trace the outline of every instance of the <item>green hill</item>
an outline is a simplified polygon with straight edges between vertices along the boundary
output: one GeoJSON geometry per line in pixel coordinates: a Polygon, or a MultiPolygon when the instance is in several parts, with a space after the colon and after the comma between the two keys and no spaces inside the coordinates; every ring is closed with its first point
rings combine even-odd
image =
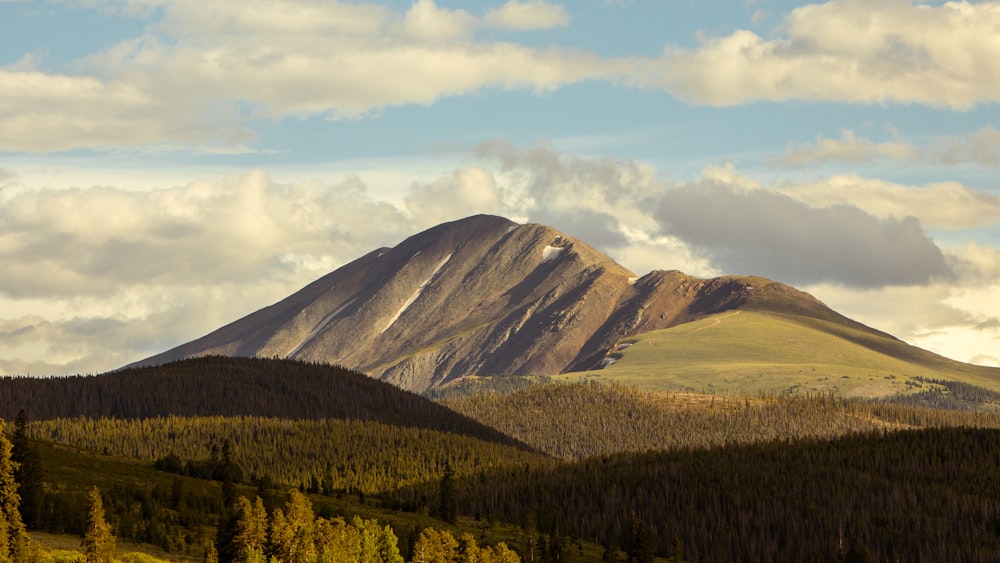
{"type": "Polygon", "coordinates": [[[751,308],[720,313],[695,321],[622,340],[609,357],[614,363],[599,371],[569,373],[554,377],[563,380],[594,379],[634,385],[646,389],[735,394],[757,394],[761,392],[813,393],[832,393],[847,397],[886,397],[928,388],[927,379],[957,381],[1000,392],[1000,369],[977,366],[954,361],[906,344],[890,336],[857,324],[795,314],[785,314],[751,308]]]}

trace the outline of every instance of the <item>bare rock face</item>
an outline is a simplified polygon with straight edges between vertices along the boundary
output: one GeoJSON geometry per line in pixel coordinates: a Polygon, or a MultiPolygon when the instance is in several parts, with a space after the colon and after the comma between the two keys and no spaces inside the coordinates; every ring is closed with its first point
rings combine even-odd
{"type": "Polygon", "coordinates": [[[244,317],[201,338],[135,364],[148,365],[209,354],[289,358],[339,364],[419,392],[468,374],[550,374],[598,367],[606,351],[622,338],[694,320],[709,314],[742,307],[798,307],[798,312],[831,320],[838,315],[807,294],[762,278],[729,277],[703,281],[676,271],[656,271],[640,278],[591,247],[540,224],[519,225],[501,217],[481,215],[446,223],[413,236],[391,249],[378,249],[334,271],[278,303],[244,317]]]}

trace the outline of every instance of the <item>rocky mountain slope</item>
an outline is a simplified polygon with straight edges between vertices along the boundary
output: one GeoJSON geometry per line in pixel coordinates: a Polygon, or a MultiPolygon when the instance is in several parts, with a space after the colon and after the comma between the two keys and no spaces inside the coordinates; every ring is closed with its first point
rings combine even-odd
{"type": "Polygon", "coordinates": [[[177,359],[209,355],[276,357],[343,365],[418,392],[470,374],[552,374],[598,368],[606,354],[623,338],[688,322],[715,313],[735,309],[774,310],[848,325],[888,337],[839,315],[808,294],[766,279],[731,276],[705,280],[674,271],[655,271],[640,278],[596,250],[549,227],[535,224],[519,225],[504,218],[481,215],[443,224],[413,236],[393,248],[377,249],[327,275],[281,301],[249,315],[196,340],[133,365],[154,365],[177,359]]]}

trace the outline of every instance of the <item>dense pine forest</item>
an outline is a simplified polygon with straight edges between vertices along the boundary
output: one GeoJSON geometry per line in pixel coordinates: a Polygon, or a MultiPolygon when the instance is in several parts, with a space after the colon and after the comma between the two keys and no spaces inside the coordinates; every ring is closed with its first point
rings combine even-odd
{"type": "Polygon", "coordinates": [[[694,447],[707,448],[735,443],[753,443],[785,438],[834,437],[852,433],[911,427],[970,426],[1000,428],[1000,413],[928,408],[926,397],[971,403],[962,397],[982,397],[973,386],[959,386],[956,395],[929,390],[914,396],[904,396],[892,403],[837,398],[829,395],[799,396],[738,397],[643,391],[633,388],[593,383],[556,383],[527,387],[507,394],[490,392],[439,399],[442,404],[507,434],[553,456],[565,459],[582,459],[596,455],[694,447]]]}
{"type": "Polygon", "coordinates": [[[222,444],[227,444],[244,480],[262,478],[316,492],[378,494],[423,481],[440,479],[448,467],[460,475],[501,465],[530,463],[545,457],[516,447],[438,431],[357,420],[294,420],[253,417],[165,417],[139,420],[77,418],[42,421],[31,425],[31,437],[38,439],[153,463],[159,468],[179,474],[211,476],[211,468],[220,460],[222,444]]]}
{"type": "MultiPolygon", "coordinates": [[[[702,449],[684,448],[671,451],[594,457],[581,462],[554,462],[486,471],[458,482],[457,502],[460,513],[483,512],[505,521],[534,522],[543,531],[630,549],[642,547],[662,555],[682,552],[685,559],[699,561],[836,561],[857,543],[877,561],[1000,561],[1000,431],[992,429],[947,428],[857,434],[833,440],[800,439],[702,449]]],[[[414,488],[397,494],[402,507],[427,493],[414,488]]]]}
{"type": "Polygon", "coordinates": [[[472,378],[432,402],[344,369],[278,360],[204,358],[98,376],[48,379],[0,378],[3,409],[27,408],[9,428],[23,519],[29,530],[85,535],[97,487],[110,532],[122,540],[155,545],[170,558],[229,561],[478,561],[654,561],[819,561],[993,561],[1000,560],[1000,421],[995,396],[975,387],[928,380],[922,390],[888,401],[843,400],[830,395],[733,397],[650,392],[593,383],[561,384],[542,378],[494,381],[472,378]]]}
{"type": "Polygon", "coordinates": [[[510,443],[510,439],[498,432],[423,398],[357,372],[334,366],[286,360],[211,356],[169,363],[162,366],[126,369],[100,375],[44,378],[0,377],[0,418],[11,420],[23,409],[35,420],[78,417],[136,419],[166,416],[248,416],[290,419],[311,419],[330,418],[373,421],[399,426],[423,428],[466,435],[489,440],[510,443]]]}

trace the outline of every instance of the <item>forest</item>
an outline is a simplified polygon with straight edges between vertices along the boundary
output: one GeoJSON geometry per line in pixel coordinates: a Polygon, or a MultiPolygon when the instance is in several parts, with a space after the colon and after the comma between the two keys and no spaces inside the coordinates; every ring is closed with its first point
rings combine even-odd
{"type": "Polygon", "coordinates": [[[93,489],[98,488],[110,532],[121,541],[156,547],[163,558],[180,560],[273,561],[576,561],[1000,561],[1000,416],[992,406],[997,399],[977,388],[926,381],[927,388],[895,401],[846,400],[830,395],[737,397],[654,392],[596,383],[556,383],[540,377],[531,384],[469,380],[470,393],[443,393],[436,403],[340,368],[274,360],[202,358],[131,372],[158,401],[133,396],[135,383],[117,373],[33,383],[22,378],[0,378],[0,396],[34,405],[50,401],[39,415],[26,409],[9,425],[23,520],[29,531],[85,535],[93,489]],[[273,539],[295,536],[297,548],[273,539]],[[297,415],[290,408],[299,399],[304,406],[297,415]],[[198,394],[215,396],[201,405],[198,394]]]}

